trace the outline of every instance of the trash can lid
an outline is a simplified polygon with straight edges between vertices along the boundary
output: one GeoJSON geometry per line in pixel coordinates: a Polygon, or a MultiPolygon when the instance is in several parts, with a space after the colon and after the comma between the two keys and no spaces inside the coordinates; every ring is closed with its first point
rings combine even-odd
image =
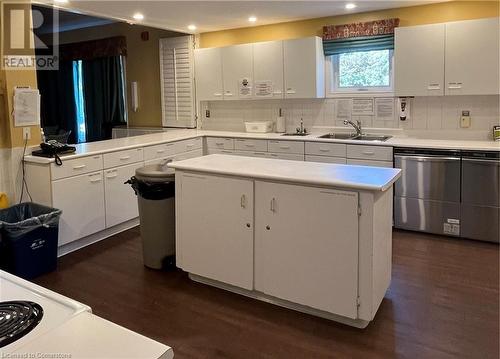
{"type": "Polygon", "coordinates": [[[167,167],[167,162],[162,162],[162,163],[151,165],[147,165],[143,167],[136,169],[135,176],[137,179],[152,182],[164,182],[168,181],[169,182],[174,181],[175,177],[173,169],[167,167]]]}

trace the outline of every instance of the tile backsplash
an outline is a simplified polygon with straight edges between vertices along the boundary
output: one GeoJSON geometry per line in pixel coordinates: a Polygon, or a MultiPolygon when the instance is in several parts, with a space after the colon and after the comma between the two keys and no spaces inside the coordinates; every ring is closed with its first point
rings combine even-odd
{"type": "MultiPolygon", "coordinates": [[[[375,115],[349,116],[350,119],[361,121],[364,128],[402,129],[407,135],[425,138],[466,139],[486,140],[491,137],[492,126],[500,124],[499,96],[455,96],[433,97],[417,97],[411,99],[410,118],[400,122],[397,109],[397,98],[393,98],[395,108],[394,117],[382,120],[375,115]],[[463,110],[470,110],[471,124],[470,128],[460,128],[460,115],[463,110]]],[[[244,131],[244,122],[249,121],[275,120],[281,107],[287,122],[287,131],[293,131],[302,118],[306,128],[322,128],[343,127],[343,118],[337,118],[337,107],[342,99],[334,98],[327,99],[293,100],[224,101],[202,102],[200,110],[201,117],[200,128],[211,130],[244,131]],[[210,117],[205,117],[208,109],[210,117]]]]}

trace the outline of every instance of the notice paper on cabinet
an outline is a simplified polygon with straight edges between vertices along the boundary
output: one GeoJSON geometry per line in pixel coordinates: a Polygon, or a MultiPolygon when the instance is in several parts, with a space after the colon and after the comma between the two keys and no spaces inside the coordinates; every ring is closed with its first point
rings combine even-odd
{"type": "Polygon", "coordinates": [[[271,81],[255,81],[254,85],[255,87],[255,96],[258,97],[273,97],[273,82],[271,81]]]}
{"type": "Polygon", "coordinates": [[[352,101],[352,115],[356,115],[360,116],[365,115],[373,115],[374,109],[374,103],[373,98],[354,98],[352,101]]]}
{"type": "Polygon", "coordinates": [[[394,104],[394,98],[376,98],[375,101],[375,114],[376,120],[390,121],[394,120],[395,111],[394,104]]]}

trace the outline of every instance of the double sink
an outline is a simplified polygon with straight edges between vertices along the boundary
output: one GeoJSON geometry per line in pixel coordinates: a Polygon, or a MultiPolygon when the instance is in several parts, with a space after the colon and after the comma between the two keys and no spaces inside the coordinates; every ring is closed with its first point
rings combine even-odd
{"type": "MultiPolygon", "coordinates": [[[[370,141],[377,142],[384,142],[393,136],[382,135],[366,134],[361,134],[361,135],[346,133],[330,133],[317,137],[327,139],[348,140],[370,141]]],[[[300,133],[286,133],[282,136],[305,136],[310,134],[308,133],[300,133]]]]}

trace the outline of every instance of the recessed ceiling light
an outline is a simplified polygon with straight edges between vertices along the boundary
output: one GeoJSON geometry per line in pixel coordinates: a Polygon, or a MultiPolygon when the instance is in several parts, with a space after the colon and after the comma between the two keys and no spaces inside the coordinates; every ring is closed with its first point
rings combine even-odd
{"type": "Polygon", "coordinates": [[[68,0],[54,0],[55,3],[62,3],[60,4],[68,3],[68,0]]]}
{"type": "Polygon", "coordinates": [[[249,22],[256,22],[257,20],[258,19],[254,16],[250,16],[248,19],[249,22]]]}
{"type": "Polygon", "coordinates": [[[353,9],[357,7],[357,5],[353,3],[348,3],[345,5],[345,9],[349,10],[353,9]]]}
{"type": "Polygon", "coordinates": [[[144,15],[141,13],[135,13],[133,16],[133,17],[135,20],[139,20],[139,21],[144,19],[144,15]]]}
{"type": "Polygon", "coordinates": [[[196,25],[192,24],[190,25],[188,25],[188,29],[192,31],[195,31],[197,29],[196,25]]]}

